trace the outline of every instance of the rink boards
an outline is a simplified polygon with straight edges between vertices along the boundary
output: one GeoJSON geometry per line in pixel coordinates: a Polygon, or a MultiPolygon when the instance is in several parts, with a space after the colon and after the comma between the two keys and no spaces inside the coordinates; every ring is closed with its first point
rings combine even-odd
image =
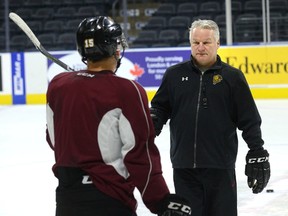
{"type": "MultiPolygon", "coordinates": [[[[288,98],[288,59],[286,53],[288,53],[288,46],[281,45],[273,46],[224,46],[220,48],[218,53],[223,61],[241,70],[244,74],[251,88],[254,98],[259,99],[288,98]]],[[[57,74],[64,70],[38,52],[15,52],[13,53],[0,53],[0,105],[11,104],[44,104],[46,100],[45,95],[49,81],[57,74]]],[[[160,84],[164,73],[167,67],[189,59],[191,52],[189,47],[184,48],[128,49],[125,53],[121,65],[116,75],[137,81],[147,89],[147,93],[150,101],[160,84]]],[[[76,51],[58,51],[51,53],[76,70],[85,68],[85,65],[76,51]]]]}

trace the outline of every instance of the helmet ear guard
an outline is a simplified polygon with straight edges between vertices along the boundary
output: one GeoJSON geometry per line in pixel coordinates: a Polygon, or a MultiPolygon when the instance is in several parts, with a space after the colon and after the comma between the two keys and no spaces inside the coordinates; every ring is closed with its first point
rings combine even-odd
{"type": "Polygon", "coordinates": [[[77,32],[77,49],[79,53],[82,57],[82,61],[87,61],[88,59],[94,61],[100,60],[104,58],[109,57],[115,54],[116,50],[119,49],[119,45],[125,50],[128,46],[120,25],[116,23],[109,17],[101,16],[96,16],[98,17],[87,18],[82,21],[79,25],[77,32]]]}

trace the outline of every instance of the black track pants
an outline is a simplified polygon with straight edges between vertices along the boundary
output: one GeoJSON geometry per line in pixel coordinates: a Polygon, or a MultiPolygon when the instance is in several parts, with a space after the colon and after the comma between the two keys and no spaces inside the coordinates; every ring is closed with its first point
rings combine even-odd
{"type": "Polygon", "coordinates": [[[83,184],[82,182],[83,178],[86,174],[82,171],[78,169],[70,168],[59,168],[58,173],[59,185],[56,190],[56,216],[136,216],[136,214],[123,203],[105,194],[100,191],[92,184],[83,184]]]}
{"type": "Polygon", "coordinates": [[[173,174],[175,189],[176,193],[183,196],[188,199],[191,203],[192,207],[192,216],[237,216],[237,189],[235,173],[235,169],[214,169],[208,168],[202,169],[174,169],[173,174]]]}

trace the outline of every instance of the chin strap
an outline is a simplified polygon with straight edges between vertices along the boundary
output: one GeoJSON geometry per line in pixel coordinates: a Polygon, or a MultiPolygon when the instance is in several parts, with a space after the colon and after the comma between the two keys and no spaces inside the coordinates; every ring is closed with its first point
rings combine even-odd
{"type": "Polygon", "coordinates": [[[114,54],[114,56],[117,62],[116,70],[114,72],[115,75],[117,71],[121,64],[121,61],[124,55],[125,51],[125,49],[123,49],[123,52],[120,58],[116,58],[118,57],[114,54]]]}
{"type": "Polygon", "coordinates": [[[83,59],[81,59],[84,64],[87,65],[87,58],[83,57],[81,58],[83,59]]]}

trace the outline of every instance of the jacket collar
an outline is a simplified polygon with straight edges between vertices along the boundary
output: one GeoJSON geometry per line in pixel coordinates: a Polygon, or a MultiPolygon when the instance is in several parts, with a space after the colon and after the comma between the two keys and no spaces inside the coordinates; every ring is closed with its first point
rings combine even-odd
{"type": "MultiPolygon", "coordinates": [[[[217,54],[217,58],[215,64],[211,66],[208,70],[207,68],[207,71],[213,71],[221,69],[222,65],[221,57],[217,54]]],[[[193,68],[200,72],[201,72],[197,66],[195,65],[194,60],[191,54],[190,58],[190,62],[191,62],[193,68]]]]}

